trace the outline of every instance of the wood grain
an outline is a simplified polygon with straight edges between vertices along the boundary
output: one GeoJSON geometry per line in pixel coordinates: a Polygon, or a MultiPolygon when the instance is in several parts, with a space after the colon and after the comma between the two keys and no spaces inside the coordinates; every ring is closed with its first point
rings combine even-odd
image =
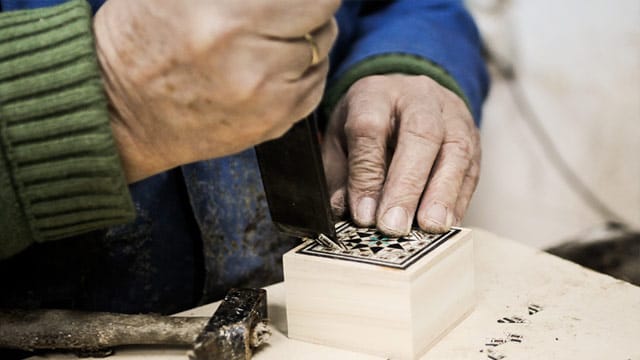
{"type": "Polygon", "coordinates": [[[405,269],[401,269],[334,258],[328,258],[299,253],[307,244],[303,244],[284,255],[284,269],[287,305],[288,334],[290,338],[397,359],[417,359],[471,311],[474,303],[474,270],[472,233],[467,229],[461,229],[455,235],[405,269]]]}

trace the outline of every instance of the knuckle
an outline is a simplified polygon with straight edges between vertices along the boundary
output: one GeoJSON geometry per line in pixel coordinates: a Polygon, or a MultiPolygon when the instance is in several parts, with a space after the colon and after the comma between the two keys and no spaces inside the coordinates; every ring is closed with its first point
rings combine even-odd
{"type": "Polygon", "coordinates": [[[439,89],[441,86],[434,80],[430,77],[425,75],[417,75],[416,77],[419,81],[415,82],[418,84],[428,90],[439,89]]]}
{"type": "Polygon", "coordinates": [[[381,140],[376,137],[361,137],[354,141],[349,141],[347,145],[348,149],[349,159],[354,167],[365,166],[365,165],[372,170],[379,168],[384,169],[386,162],[386,151],[384,143],[378,140],[381,140]],[[370,166],[375,165],[375,168],[370,166]]]}
{"type": "Polygon", "coordinates": [[[345,135],[348,137],[357,138],[367,138],[376,139],[385,136],[389,130],[389,125],[377,119],[380,117],[371,112],[365,111],[357,111],[357,112],[349,114],[346,122],[344,126],[345,135]]]}
{"type": "Polygon", "coordinates": [[[350,162],[349,179],[348,181],[350,192],[355,193],[366,193],[377,192],[381,189],[385,179],[384,165],[380,163],[380,160],[375,158],[363,158],[350,162]]]}
{"type": "Polygon", "coordinates": [[[418,91],[426,94],[441,101],[445,98],[445,93],[449,90],[441,85],[429,76],[423,75],[414,75],[411,79],[407,78],[408,83],[407,86],[412,86],[418,91]]]}
{"type": "Polygon", "coordinates": [[[382,82],[384,82],[385,77],[381,75],[370,75],[360,79],[353,84],[349,89],[348,93],[356,93],[365,92],[369,90],[370,88],[374,88],[382,82]]]}
{"type": "Polygon", "coordinates": [[[440,147],[444,140],[444,131],[441,126],[436,125],[429,129],[418,129],[414,127],[408,127],[403,131],[404,135],[410,138],[410,140],[418,143],[428,147],[440,147]]]}
{"type": "Polygon", "coordinates": [[[469,157],[469,161],[475,151],[475,147],[473,143],[467,138],[461,138],[454,140],[453,145],[455,149],[469,157]]]}
{"type": "Polygon", "coordinates": [[[380,180],[384,179],[385,160],[382,155],[382,152],[378,151],[379,149],[373,146],[365,146],[367,145],[353,151],[349,155],[350,159],[349,160],[350,172],[353,178],[364,179],[371,177],[380,180]]]}
{"type": "Polygon", "coordinates": [[[480,176],[481,168],[479,163],[474,161],[471,166],[467,172],[465,178],[466,176],[467,181],[471,181],[471,182],[474,186],[478,184],[480,176]]]}
{"type": "Polygon", "coordinates": [[[443,150],[461,159],[466,162],[471,162],[476,154],[477,147],[473,141],[468,137],[456,137],[446,141],[446,142],[443,146],[443,150]]]}

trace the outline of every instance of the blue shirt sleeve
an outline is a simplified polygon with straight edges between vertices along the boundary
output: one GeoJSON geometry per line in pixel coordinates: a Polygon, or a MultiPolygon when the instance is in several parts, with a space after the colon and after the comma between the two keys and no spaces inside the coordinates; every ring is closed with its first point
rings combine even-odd
{"type": "MultiPolygon", "coordinates": [[[[6,11],[19,10],[30,9],[53,6],[61,4],[68,0],[0,0],[0,11],[6,11]]],[[[91,6],[94,12],[107,0],[87,0],[91,6]]]]}
{"type": "Polygon", "coordinates": [[[430,61],[444,69],[457,82],[469,101],[475,119],[479,122],[483,102],[487,94],[489,80],[482,54],[480,36],[473,20],[460,0],[399,0],[382,2],[345,2],[336,15],[340,29],[340,34],[334,50],[331,55],[332,67],[331,79],[336,79],[352,66],[370,57],[393,53],[415,55],[430,61]]]}

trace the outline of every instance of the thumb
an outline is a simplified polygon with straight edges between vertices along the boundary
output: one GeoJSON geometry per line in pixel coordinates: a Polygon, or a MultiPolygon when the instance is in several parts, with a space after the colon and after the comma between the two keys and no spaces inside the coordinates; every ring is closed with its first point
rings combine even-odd
{"type": "Polygon", "coordinates": [[[344,122],[340,117],[341,112],[338,107],[333,115],[323,142],[322,151],[322,156],[324,168],[332,209],[334,216],[340,218],[344,216],[347,208],[346,203],[346,184],[348,171],[347,166],[347,159],[345,149],[343,145],[343,136],[337,129],[336,123],[344,124],[344,122]]]}

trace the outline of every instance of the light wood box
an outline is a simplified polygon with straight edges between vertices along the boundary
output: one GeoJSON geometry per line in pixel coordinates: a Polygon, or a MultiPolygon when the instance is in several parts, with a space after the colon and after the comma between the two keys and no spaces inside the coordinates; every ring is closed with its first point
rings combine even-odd
{"type": "Polygon", "coordinates": [[[286,293],[286,307],[289,338],[367,353],[393,359],[416,359],[421,356],[471,311],[475,302],[473,249],[472,232],[467,229],[454,229],[445,239],[421,256],[415,256],[412,263],[403,268],[359,262],[349,259],[323,257],[308,252],[315,244],[307,242],[286,253],[283,258],[286,293]]]}

